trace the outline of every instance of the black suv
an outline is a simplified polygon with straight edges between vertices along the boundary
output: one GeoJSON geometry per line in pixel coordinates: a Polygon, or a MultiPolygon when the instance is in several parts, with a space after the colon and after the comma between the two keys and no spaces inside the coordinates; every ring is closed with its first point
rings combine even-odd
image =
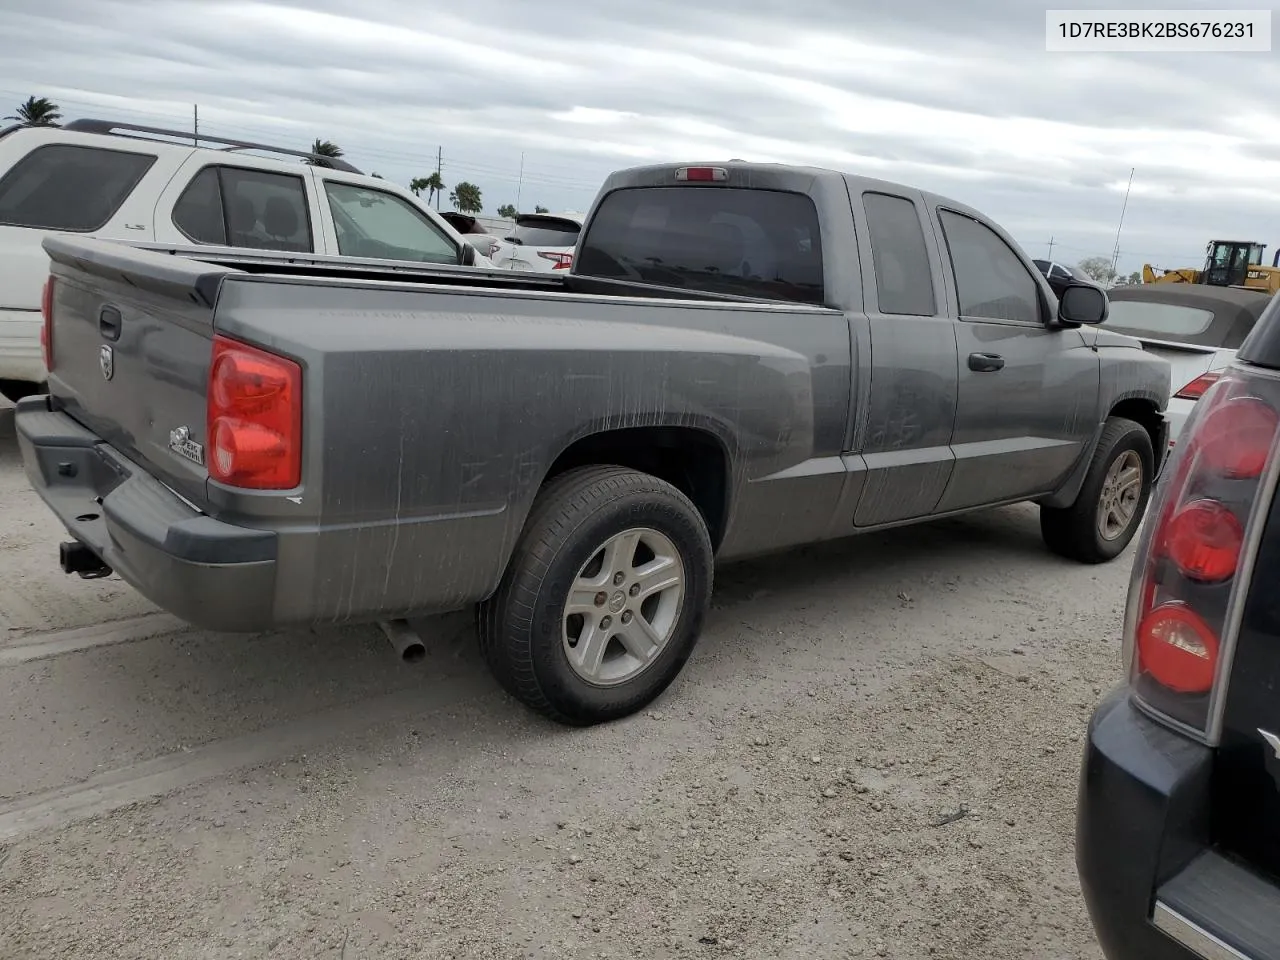
{"type": "Polygon", "coordinates": [[[1124,624],[1125,685],[1108,696],[1091,718],[1081,777],[1077,818],[1077,865],[1092,922],[1107,960],[1218,958],[1280,960],[1280,496],[1280,297],[1275,297],[1237,353],[1237,360],[1197,403],[1152,498],[1135,560],[1124,624]]]}

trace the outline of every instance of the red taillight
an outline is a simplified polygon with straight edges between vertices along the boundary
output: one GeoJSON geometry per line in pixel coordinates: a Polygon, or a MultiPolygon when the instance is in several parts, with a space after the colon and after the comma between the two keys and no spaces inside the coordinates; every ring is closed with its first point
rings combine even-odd
{"type": "Polygon", "coordinates": [[[53,318],[54,278],[51,274],[45,281],[43,288],[41,301],[42,323],[40,339],[43,361],[47,372],[51,372],[53,368],[53,318]]]}
{"type": "Polygon", "coordinates": [[[256,489],[292,489],[301,482],[302,402],[302,368],[294,361],[222,336],[215,336],[207,393],[207,418],[208,468],[210,478],[227,485],[256,489]]]}
{"type": "Polygon", "coordinates": [[[693,181],[700,182],[723,181],[727,179],[727,169],[720,167],[682,167],[675,170],[675,178],[680,181],[693,181]]]}
{"type": "Polygon", "coordinates": [[[1280,421],[1275,410],[1255,397],[1238,396],[1215,405],[1199,429],[1197,437],[1208,467],[1231,479],[1251,479],[1260,476],[1269,456],[1273,436],[1280,421]]]}
{"type": "Polygon", "coordinates": [[[1150,504],[1150,520],[1139,544],[1125,619],[1126,657],[1135,694],[1144,705],[1193,729],[1207,732],[1211,701],[1218,696],[1219,651],[1226,637],[1228,606],[1235,588],[1262,475],[1275,454],[1280,424],[1280,382],[1233,369],[1215,378],[1193,409],[1150,504]]]}
{"type": "Polygon", "coordinates": [[[573,259],[572,254],[559,253],[544,251],[539,251],[539,256],[543,258],[554,262],[553,270],[567,269],[571,266],[573,259]]]}
{"type": "Polygon", "coordinates": [[[1208,692],[1212,686],[1216,668],[1219,640],[1210,627],[1186,605],[1173,601],[1155,608],[1138,625],[1137,648],[1140,669],[1148,673],[1165,688],[1183,694],[1208,692]]]}
{"type": "Polygon", "coordinates": [[[1217,382],[1221,375],[1221,371],[1213,371],[1203,374],[1184,386],[1174,394],[1175,398],[1194,400],[1199,400],[1212,385],[1217,382]]]}
{"type": "Polygon", "coordinates": [[[1188,503],[1179,509],[1169,520],[1164,535],[1164,550],[1183,576],[1198,582],[1220,582],[1233,576],[1236,570],[1243,541],[1243,529],[1235,514],[1221,503],[1207,498],[1188,503]]]}

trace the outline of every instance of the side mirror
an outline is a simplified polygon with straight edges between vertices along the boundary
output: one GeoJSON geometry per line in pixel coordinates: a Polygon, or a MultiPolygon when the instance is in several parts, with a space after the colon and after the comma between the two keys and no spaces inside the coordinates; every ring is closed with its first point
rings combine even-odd
{"type": "Polygon", "coordinates": [[[1060,295],[1058,315],[1059,322],[1074,325],[1094,325],[1104,322],[1109,312],[1109,300],[1103,288],[1089,284],[1076,282],[1068,284],[1060,295]]]}

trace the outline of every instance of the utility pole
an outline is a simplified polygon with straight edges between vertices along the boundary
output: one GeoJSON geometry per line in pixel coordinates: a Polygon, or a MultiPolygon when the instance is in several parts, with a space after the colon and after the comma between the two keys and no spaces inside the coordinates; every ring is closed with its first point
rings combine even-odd
{"type": "Polygon", "coordinates": [[[518,177],[516,208],[518,214],[520,211],[520,207],[522,187],[524,156],[525,156],[522,150],[520,161],[520,165],[518,177]]]}
{"type": "MultiPolygon", "coordinates": [[[[441,178],[442,165],[442,146],[438,146],[437,159],[437,168],[436,170],[437,178],[441,178]]],[[[439,211],[441,190],[436,190],[436,210],[439,211]]]]}
{"type": "Polygon", "coordinates": [[[198,131],[199,127],[198,112],[198,104],[193,104],[193,145],[198,147],[198,131]]]}
{"type": "Polygon", "coordinates": [[[1131,168],[1131,172],[1123,203],[1117,230],[1111,265],[1111,269],[1112,279],[1114,280],[1119,253],[1119,248],[1120,236],[1134,175],[1135,168],[1131,168]]]}
{"type": "Polygon", "coordinates": [[[1052,251],[1055,244],[1055,240],[1052,235],[1048,243],[1048,252],[1047,259],[1052,262],[1052,251]]]}

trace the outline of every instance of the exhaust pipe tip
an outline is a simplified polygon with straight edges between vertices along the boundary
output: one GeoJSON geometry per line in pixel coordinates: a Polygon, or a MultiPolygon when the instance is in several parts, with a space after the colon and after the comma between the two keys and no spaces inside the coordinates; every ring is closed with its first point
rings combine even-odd
{"type": "Polygon", "coordinates": [[[382,621],[378,624],[402,661],[409,663],[417,663],[426,658],[426,648],[420,636],[409,624],[407,620],[398,619],[389,621],[382,621]]]}

